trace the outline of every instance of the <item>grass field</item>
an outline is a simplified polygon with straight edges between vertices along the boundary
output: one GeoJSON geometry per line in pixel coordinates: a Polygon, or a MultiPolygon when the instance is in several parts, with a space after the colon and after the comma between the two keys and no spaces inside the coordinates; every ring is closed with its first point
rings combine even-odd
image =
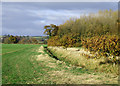
{"type": "Polygon", "coordinates": [[[36,48],[39,48],[40,45],[24,45],[20,44],[22,45],[14,44],[3,44],[2,47],[2,65],[3,63],[2,67],[3,71],[2,69],[2,74],[3,78],[2,76],[3,81],[2,82],[3,84],[7,83],[11,84],[9,83],[26,83],[26,81],[30,81],[30,80],[34,81],[34,79],[33,79],[36,75],[33,74],[35,69],[34,69],[33,65],[30,61],[30,60],[33,55],[39,54],[35,52],[36,48]]]}
{"type": "Polygon", "coordinates": [[[2,47],[2,84],[109,84],[117,84],[117,77],[107,74],[104,73],[94,72],[91,70],[87,71],[89,70],[83,68],[70,65],[69,65],[62,61],[60,61],[50,57],[47,53],[43,46],[47,46],[45,45],[33,45],[15,44],[3,44],[2,47]]]}

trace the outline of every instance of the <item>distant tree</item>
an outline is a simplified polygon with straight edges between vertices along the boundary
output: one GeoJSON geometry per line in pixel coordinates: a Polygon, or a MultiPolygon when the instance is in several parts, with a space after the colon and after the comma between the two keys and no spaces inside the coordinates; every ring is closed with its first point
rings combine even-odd
{"type": "Polygon", "coordinates": [[[9,33],[7,36],[8,37],[10,37],[9,33]]]}
{"type": "Polygon", "coordinates": [[[8,39],[10,38],[4,38],[4,39],[3,43],[8,44],[13,43],[8,39]]]}
{"type": "Polygon", "coordinates": [[[29,39],[31,40],[33,44],[38,44],[38,41],[34,38],[29,39]]]}
{"type": "Polygon", "coordinates": [[[17,43],[21,44],[25,44],[26,43],[26,39],[24,38],[23,38],[17,43]]]}
{"type": "Polygon", "coordinates": [[[44,34],[49,35],[51,38],[51,36],[55,36],[56,35],[58,30],[58,26],[54,25],[55,24],[52,24],[44,26],[45,32],[44,30],[44,34]]]}
{"type": "Polygon", "coordinates": [[[15,36],[11,35],[9,38],[9,40],[13,43],[17,43],[17,38],[15,36]]]}
{"type": "Polygon", "coordinates": [[[17,44],[21,39],[20,36],[15,36],[17,40],[16,41],[17,44]]]}
{"type": "Polygon", "coordinates": [[[29,35],[26,36],[29,38],[29,35]]]}

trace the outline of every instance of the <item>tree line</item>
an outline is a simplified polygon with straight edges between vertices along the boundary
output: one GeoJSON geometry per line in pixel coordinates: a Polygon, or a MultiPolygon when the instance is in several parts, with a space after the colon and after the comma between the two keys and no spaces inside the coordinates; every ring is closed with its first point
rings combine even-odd
{"type": "Polygon", "coordinates": [[[46,44],[47,43],[45,39],[42,37],[41,38],[37,37],[39,38],[37,39],[33,37],[27,36],[18,36],[8,35],[4,35],[2,38],[2,43],[7,44],[42,44],[40,43],[46,44]]]}
{"type": "Polygon", "coordinates": [[[81,47],[81,46],[86,48],[90,50],[90,51],[94,51],[103,52],[103,56],[104,54],[106,56],[108,53],[112,55],[119,56],[120,56],[120,45],[119,43],[120,39],[118,35],[119,35],[118,30],[119,19],[118,18],[118,11],[114,11],[110,9],[111,10],[100,10],[99,12],[95,13],[91,13],[88,15],[83,15],[79,17],[81,18],[71,18],[64,23],[58,26],[54,25],[55,24],[48,25],[44,27],[45,31],[46,34],[50,36],[49,40],[48,41],[48,46],[57,46],[74,47],[81,47]]]}

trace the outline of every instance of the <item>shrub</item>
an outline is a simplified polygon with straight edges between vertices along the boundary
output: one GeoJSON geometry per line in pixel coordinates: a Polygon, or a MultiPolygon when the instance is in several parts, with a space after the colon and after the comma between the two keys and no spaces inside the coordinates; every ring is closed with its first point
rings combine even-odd
{"type": "Polygon", "coordinates": [[[8,39],[10,38],[4,38],[4,43],[6,44],[8,44],[13,43],[8,39]]]}
{"type": "Polygon", "coordinates": [[[116,56],[120,56],[120,46],[119,42],[120,38],[117,37],[119,36],[113,35],[105,35],[101,36],[97,36],[89,38],[83,39],[82,38],[82,43],[83,47],[87,48],[89,50],[94,52],[98,52],[102,55],[106,57],[110,56],[114,56],[114,57],[116,56]]]}

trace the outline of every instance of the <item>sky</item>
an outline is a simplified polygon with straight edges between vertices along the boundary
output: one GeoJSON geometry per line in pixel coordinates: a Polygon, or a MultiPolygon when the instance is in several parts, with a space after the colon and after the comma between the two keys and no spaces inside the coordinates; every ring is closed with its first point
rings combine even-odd
{"type": "Polygon", "coordinates": [[[21,35],[38,36],[43,36],[46,34],[43,34],[45,25],[54,24],[58,25],[62,24],[67,20],[74,17],[77,18],[75,17],[79,18],[80,16],[84,14],[95,13],[99,11],[99,10],[103,10],[108,9],[117,10],[118,8],[118,3],[116,2],[3,2],[2,5],[2,35],[8,34],[17,35],[21,35]]]}

